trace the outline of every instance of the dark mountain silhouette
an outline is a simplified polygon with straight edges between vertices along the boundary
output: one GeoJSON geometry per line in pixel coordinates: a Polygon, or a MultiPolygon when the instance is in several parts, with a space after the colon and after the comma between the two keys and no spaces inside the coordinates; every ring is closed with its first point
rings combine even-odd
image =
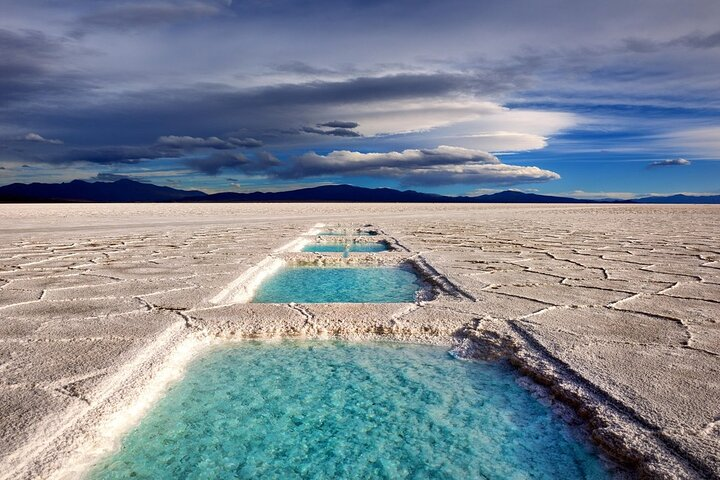
{"type": "Polygon", "coordinates": [[[177,201],[183,199],[205,197],[206,193],[199,191],[187,191],[124,179],[113,182],[89,182],[81,180],[75,180],[68,183],[52,184],[38,183],[26,184],[16,183],[0,187],[0,201],[9,202],[158,202],[177,201]]]}
{"type": "Polygon", "coordinates": [[[593,201],[565,197],[542,195],[509,190],[500,192],[473,197],[468,197],[471,203],[596,203],[593,201]]]}
{"type": "Polygon", "coordinates": [[[261,192],[247,193],[234,193],[230,192],[213,194],[197,199],[189,199],[185,201],[218,202],[293,202],[297,201],[328,202],[391,202],[414,203],[588,203],[588,201],[569,198],[531,194],[515,191],[505,191],[492,194],[472,197],[461,196],[454,197],[418,192],[410,190],[402,191],[386,188],[369,188],[346,185],[329,185],[282,192],[265,193],[261,192]]]}
{"type": "MultiPolygon", "coordinates": [[[[302,201],[319,202],[438,202],[446,203],[462,201],[455,197],[450,197],[434,194],[422,193],[410,190],[402,191],[386,188],[369,188],[346,185],[328,185],[281,192],[264,192],[242,193],[228,192],[209,195],[198,200],[205,202],[298,202],[302,201]]],[[[186,201],[195,201],[193,198],[186,201]]]]}
{"type": "Polygon", "coordinates": [[[720,195],[697,196],[680,194],[675,194],[677,195],[645,197],[634,200],[635,203],[658,204],[720,204],[720,195]]]}
{"type": "MultiPolygon", "coordinates": [[[[261,192],[245,193],[229,192],[209,194],[199,191],[188,191],[123,179],[113,182],[91,182],[76,180],[68,183],[52,184],[35,183],[29,184],[17,183],[0,187],[0,202],[211,202],[363,202],[434,203],[609,203],[605,201],[597,201],[527,193],[509,190],[485,195],[452,197],[409,190],[401,191],[388,188],[368,188],[349,185],[329,185],[279,192],[261,192]]],[[[666,197],[649,197],[615,203],[720,203],[720,196],[698,196],[675,195],[666,197]]]]}

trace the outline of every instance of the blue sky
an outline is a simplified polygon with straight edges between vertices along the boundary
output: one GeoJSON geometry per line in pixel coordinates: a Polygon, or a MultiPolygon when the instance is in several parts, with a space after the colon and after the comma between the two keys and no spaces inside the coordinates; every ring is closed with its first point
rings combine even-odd
{"type": "Polygon", "coordinates": [[[647,194],[720,193],[720,5],[719,1],[613,0],[602,2],[544,0],[416,2],[336,1],[298,2],[282,0],[224,1],[189,0],[0,2],[0,183],[132,178],[157,184],[214,191],[269,191],[332,183],[393,187],[456,195],[514,189],[591,198],[630,198],[647,194]]]}

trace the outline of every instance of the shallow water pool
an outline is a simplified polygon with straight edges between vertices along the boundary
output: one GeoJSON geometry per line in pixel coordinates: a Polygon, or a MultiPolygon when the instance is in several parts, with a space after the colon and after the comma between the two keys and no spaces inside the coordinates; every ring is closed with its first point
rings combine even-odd
{"type": "Polygon", "coordinates": [[[516,383],[515,373],[500,364],[455,360],[442,348],[410,345],[288,341],[280,343],[253,342],[217,348],[191,365],[184,380],[173,387],[134,430],[124,438],[120,452],[99,462],[89,476],[94,480],[138,478],[147,479],[231,479],[260,478],[347,479],[351,478],[530,479],[606,479],[609,474],[590,448],[574,439],[567,427],[516,383]]]}
{"type": "Polygon", "coordinates": [[[312,243],[305,246],[302,250],[304,252],[314,252],[318,253],[327,252],[380,252],[389,250],[387,244],[380,242],[365,242],[357,243],[353,242],[348,244],[342,243],[312,243]]]}
{"type": "Polygon", "coordinates": [[[317,234],[323,236],[347,236],[351,237],[362,236],[375,236],[379,234],[375,231],[325,231],[317,234]]]}
{"type": "Polygon", "coordinates": [[[258,303],[335,303],[339,302],[350,303],[376,303],[415,302],[416,294],[424,285],[411,269],[400,267],[299,267],[290,266],[280,270],[261,284],[251,302],[258,303]]]}

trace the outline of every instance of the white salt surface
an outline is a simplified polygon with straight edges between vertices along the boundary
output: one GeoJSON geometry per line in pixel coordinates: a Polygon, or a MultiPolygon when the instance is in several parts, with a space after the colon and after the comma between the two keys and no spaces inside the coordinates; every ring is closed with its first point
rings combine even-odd
{"type": "MultiPolygon", "coordinates": [[[[379,338],[454,346],[462,355],[505,356],[529,375],[553,387],[549,402],[572,405],[591,421],[592,436],[610,452],[628,459],[642,472],[654,478],[720,478],[720,336],[720,244],[720,208],[715,206],[543,205],[219,204],[133,204],[129,205],[0,205],[0,478],[44,478],[79,470],[90,454],[115,443],[117,434],[136,419],[191,357],[188,347],[227,338],[338,337],[354,339],[379,338]],[[313,254],[294,253],[310,229],[320,224],[348,228],[371,224],[401,251],[356,257],[358,262],[419,261],[440,284],[439,298],[417,304],[349,305],[283,305],[236,303],[251,294],[258,273],[276,261],[318,261],[313,254]]],[[[322,261],[343,261],[328,255],[322,261]]]]}

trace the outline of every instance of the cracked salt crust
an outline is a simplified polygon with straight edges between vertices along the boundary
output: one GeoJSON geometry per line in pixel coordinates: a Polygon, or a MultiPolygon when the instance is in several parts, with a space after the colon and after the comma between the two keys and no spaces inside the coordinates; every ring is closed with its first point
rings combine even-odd
{"type": "Polygon", "coordinates": [[[193,357],[184,349],[218,338],[340,337],[350,339],[384,339],[452,345],[469,356],[506,357],[539,383],[550,385],[553,400],[573,407],[587,419],[595,441],[651,478],[720,478],[720,384],[720,338],[718,301],[720,208],[706,206],[555,205],[290,205],[86,205],[0,206],[0,406],[0,471],[5,478],[50,478],[82,458],[68,456],[79,449],[90,451],[107,441],[97,428],[138,402],[150,401],[148,386],[193,357]],[[273,254],[291,258],[301,236],[314,241],[321,227],[360,227],[371,220],[394,245],[434,269],[426,274],[455,286],[458,296],[443,295],[431,302],[379,306],[215,304],[210,301],[247,270],[273,254]],[[323,222],[308,236],[308,225],[323,222]]]}

